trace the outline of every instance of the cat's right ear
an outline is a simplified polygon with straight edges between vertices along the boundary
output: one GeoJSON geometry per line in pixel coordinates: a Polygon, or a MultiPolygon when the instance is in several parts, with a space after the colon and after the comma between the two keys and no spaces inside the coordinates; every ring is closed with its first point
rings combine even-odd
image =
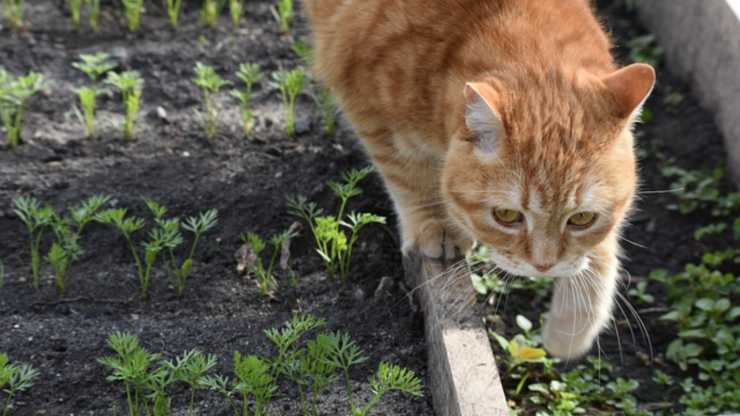
{"type": "Polygon", "coordinates": [[[498,93],[490,84],[483,82],[470,82],[465,84],[464,93],[466,101],[465,121],[467,127],[473,135],[477,145],[480,150],[487,153],[491,153],[495,151],[497,141],[504,135],[504,126],[500,115],[496,109],[496,107],[501,98],[498,93]]]}

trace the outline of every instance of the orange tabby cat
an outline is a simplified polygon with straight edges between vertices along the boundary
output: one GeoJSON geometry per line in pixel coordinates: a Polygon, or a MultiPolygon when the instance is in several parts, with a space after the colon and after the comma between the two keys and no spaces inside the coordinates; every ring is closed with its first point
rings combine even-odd
{"type": "Polygon", "coordinates": [[[332,89],[386,183],[398,213],[404,252],[416,247],[429,257],[452,257],[469,249],[474,239],[490,247],[493,261],[504,271],[516,275],[557,277],[554,297],[544,331],[545,346],[552,354],[569,359],[585,353],[610,317],[618,278],[619,232],[634,197],[637,180],[631,127],[654,84],[655,72],[649,65],[636,64],[617,70],[610,52],[611,43],[595,18],[587,0],[303,0],[314,32],[316,72],[332,89]]]}

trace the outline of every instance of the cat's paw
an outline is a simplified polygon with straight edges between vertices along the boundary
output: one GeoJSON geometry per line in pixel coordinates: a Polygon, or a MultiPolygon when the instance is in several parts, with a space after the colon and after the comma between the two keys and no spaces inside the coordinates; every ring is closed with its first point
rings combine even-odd
{"type": "Polygon", "coordinates": [[[473,244],[473,240],[466,236],[458,232],[451,230],[441,222],[436,220],[428,220],[420,224],[417,229],[412,232],[410,238],[405,239],[402,250],[405,254],[417,248],[425,257],[436,259],[453,259],[458,258],[466,254],[473,244]]]}

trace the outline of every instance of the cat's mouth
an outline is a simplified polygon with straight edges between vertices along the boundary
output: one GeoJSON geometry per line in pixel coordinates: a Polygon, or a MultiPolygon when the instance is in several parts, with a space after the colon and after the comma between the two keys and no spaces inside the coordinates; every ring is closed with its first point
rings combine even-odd
{"type": "Polygon", "coordinates": [[[578,275],[585,272],[588,268],[589,262],[587,257],[558,262],[548,269],[544,271],[539,270],[534,266],[527,262],[507,257],[498,253],[493,248],[490,252],[490,256],[493,263],[504,272],[510,275],[523,277],[544,278],[566,278],[578,275]]]}

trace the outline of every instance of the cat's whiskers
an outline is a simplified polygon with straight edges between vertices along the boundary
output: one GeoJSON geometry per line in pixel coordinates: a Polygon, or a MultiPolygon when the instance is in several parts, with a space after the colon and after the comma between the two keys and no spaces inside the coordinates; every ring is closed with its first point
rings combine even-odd
{"type": "Polygon", "coordinates": [[[640,316],[638,312],[627,298],[623,295],[617,291],[617,299],[621,299],[624,303],[637,322],[641,332],[648,347],[649,351],[649,356],[652,360],[654,357],[654,353],[652,344],[652,340],[649,333],[648,329],[644,321],[640,316]]]}

